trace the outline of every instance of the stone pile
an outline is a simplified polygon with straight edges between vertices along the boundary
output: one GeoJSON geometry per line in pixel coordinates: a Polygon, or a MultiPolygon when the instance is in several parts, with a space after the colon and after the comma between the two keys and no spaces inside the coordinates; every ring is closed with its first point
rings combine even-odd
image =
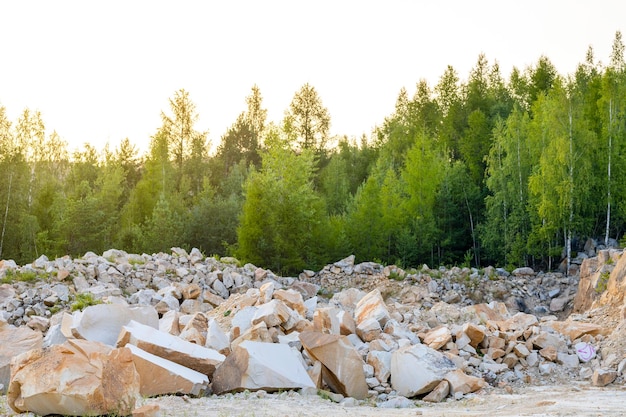
{"type": "Polygon", "coordinates": [[[598,386],[621,380],[626,364],[619,355],[608,355],[601,347],[610,331],[601,325],[579,321],[579,315],[562,321],[548,312],[561,312],[574,298],[572,278],[520,268],[505,278],[505,271],[488,268],[481,271],[463,268],[412,271],[369,263],[355,265],[353,256],[328,266],[318,273],[304,271],[298,279],[281,277],[252,265],[237,266],[236,260],[205,258],[198,252],[172,248],[172,254],[130,255],[113,249],[100,256],[90,253],[79,259],[60,258],[51,262],[44,257],[22,268],[9,261],[0,261],[0,278],[14,277],[13,282],[0,285],[0,338],[13,341],[0,347],[0,384],[9,389],[8,402],[15,411],[32,411],[42,414],[130,414],[137,398],[166,394],[206,395],[251,390],[273,391],[295,389],[305,392],[326,392],[336,401],[375,399],[380,407],[412,403],[417,399],[438,402],[450,397],[456,399],[493,386],[506,388],[516,384],[559,382],[561,378],[586,379],[598,386]],[[83,294],[91,294],[89,299],[100,303],[70,313],[83,294]],[[19,279],[33,274],[39,278],[33,282],[19,279]],[[471,284],[483,295],[472,298],[471,284]]]}

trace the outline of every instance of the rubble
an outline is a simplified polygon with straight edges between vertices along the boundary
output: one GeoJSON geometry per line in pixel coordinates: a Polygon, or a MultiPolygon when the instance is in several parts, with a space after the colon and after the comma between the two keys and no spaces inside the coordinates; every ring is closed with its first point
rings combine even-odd
{"type": "MultiPolygon", "coordinates": [[[[352,256],[329,265],[318,272],[305,271],[297,278],[281,277],[251,264],[238,266],[235,259],[204,258],[199,252],[172,248],[172,254],[134,255],[112,249],[99,256],[90,252],[81,258],[40,259],[22,267],[6,260],[0,266],[0,279],[8,269],[29,268],[41,278],[29,283],[17,281],[0,285],[0,331],[27,332],[36,340],[31,346],[19,345],[17,336],[3,339],[16,341],[0,347],[0,360],[4,360],[5,387],[24,380],[8,372],[8,362],[21,352],[56,352],[62,347],[101,342],[109,346],[107,352],[126,346],[137,373],[142,396],[176,393],[197,396],[206,392],[269,391],[292,389],[322,389],[348,405],[370,397],[384,407],[421,401],[438,402],[497,387],[577,379],[598,386],[623,381],[624,362],[626,326],[623,322],[624,300],[620,294],[626,263],[619,250],[598,250],[598,258],[580,259],[580,290],[577,277],[538,271],[523,266],[509,273],[500,269],[441,268],[404,271],[396,266],[383,266],[369,261],[356,265],[352,256]],[[79,294],[88,294],[94,304],[72,312],[79,294]]],[[[25,361],[20,367],[22,375],[35,369],[25,361]]],[[[18,400],[31,407],[37,402],[18,400]]]]}

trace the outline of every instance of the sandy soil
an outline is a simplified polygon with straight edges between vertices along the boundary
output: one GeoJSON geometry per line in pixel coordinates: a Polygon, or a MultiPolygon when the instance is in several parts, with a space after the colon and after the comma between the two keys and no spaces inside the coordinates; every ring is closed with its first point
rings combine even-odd
{"type": "MultiPolygon", "coordinates": [[[[161,417],[201,417],[205,416],[226,417],[319,417],[352,416],[376,417],[387,416],[434,416],[441,417],[464,416],[479,416],[502,417],[525,416],[541,417],[546,416],[620,416],[626,414],[626,387],[615,384],[604,388],[591,387],[587,384],[567,386],[531,386],[508,393],[501,389],[494,389],[490,392],[467,396],[459,401],[450,400],[437,405],[415,400],[415,407],[400,409],[388,409],[378,408],[366,402],[356,406],[346,406],[335,403],[316,395],[303,396],[295,392],[259,395],[255,393],[243,393],[232,395],[192,398],[177,396],[167,396],[142,400],[146,404],[159,404],[161,417]]],[[[15,416],[6,405],[6,396],[0,398],[0,416],[15,416]]],[[[20,415],[25,417],[34,416],[30,412],[20,415]]]]}
{"type": "Polygon", "coordinates": [[[243,394],[233,396],[193,399],[186,400],[180,397],[162,397],[158,402],[163,416],[207,416],[296,417],[367,416],[454,416],[536,416],[618,416],[626,414],[626,387],[612,386],[608,388],[549,386],[542,387],[527,387],[521,392],[509,394],[500,389],[489,393],[472,395],[458,401],[451,400],[438,404],[432,404],[416,400],[416,407],[403,409],[384,409],[374,407],[370,404],[348,407],[343,406],[317,396],[302,396],[296,393],[287,393],[268,395],[261,399],[249,394],[247,400],[243,394]]]}
{"type": "Polygon", "coordinates": [[[489,393],[471,395],[459,401],[450,400],[439,404],[432,404],[421,401],[415,401],[416,407],[403,409],[384,409],[374,407],[370,404],[348,407],[323,399],[318,396],[303,396],[293,392],[267,395],[260,399],[253,394],[240,394],[229,396],[202,398],[163,397],[157,400],[146,400],[150,403],[155,402],[160,404],[162,416],[203,416],[280,417],[294,417],[375,416],[479,416],[502,417],[525,416],[620,416],[626,414],[626,387],[612,385],[607,388],[597,388],[582,385],[569,387],[560,386],[526,387],[522,391],[509,394],[502,390],[494,390],[489,393]]]}

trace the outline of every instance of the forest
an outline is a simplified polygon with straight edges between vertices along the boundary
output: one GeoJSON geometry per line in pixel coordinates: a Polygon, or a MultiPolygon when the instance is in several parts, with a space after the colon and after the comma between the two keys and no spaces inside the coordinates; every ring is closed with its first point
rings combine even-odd
{"type": "Polygon", "coordinates": [[[167,102],[144,156],[127,137],[114,149],[97,149],[88,144],[71,153],[59,133],[48,133],[41,112],[24,109],[16,121],[8,120],[6,108],[0,106],[0,258],[27,264],[43,254],[51,258],[117,248],[136,254],[169,251],[171,247],[197,248],[207,255],[228,256],[285,274],[318,268],[354,253],[358,261],[374,261],[406,267],[450,265],[554,268],[570,260],[589,236],[604,244],[621,240],[626,228],[626,73],[622,35],[616,32],[607,66],[598,61],[591,46],[573,74],[560,74],[546,55],[525,69],[514,68],[506,80],[497,65],[481,53],[465,80],[449,65],[434,86],[420,79],[412,96],[402,89],[391,112],[367,137],[330,136],[331,115],[313,85],[305,84],[296,92],[281,121],[268,121],[260,89],[255,85],[242,103],[242,111],[211,151],[208,133],[196,129],[198,114],[189,91],[179,89],[167,102]]]}

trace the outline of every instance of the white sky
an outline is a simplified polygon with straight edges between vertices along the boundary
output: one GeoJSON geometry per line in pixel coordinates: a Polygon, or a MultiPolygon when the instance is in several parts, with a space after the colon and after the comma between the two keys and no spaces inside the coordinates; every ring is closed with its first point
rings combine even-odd
{"type": "Polygon", "coordinates": [[[160,124],[160,111],[168,109],[168,99],[181,87],[189,91],[201,117],[196,128],[207,130],[214,147],[245,106],[245,98],[255,83],[260,87],[269,121],[280,121],[295,92],[306,82],[314,86],[331,115],[331,133],[358,137],[380,123],[393,112],[396,96],[403,85],[412,95],[416,83],[423,77],[433,87],[450,63],[464,81],[482,51],[491,63],[497,60],[506,79],[514,65],[523,70],[545,53],[561,74],[572,73],[590,45],[594,47],[596,58],[607,63],[616,30],[626,34],[626,4],[623,0],[565,1],[558,0],[494,1],[445,0],[441,1],[349,1],[345,0],[233,1],[58,1],[0,0],[0,102],[14,121],[25,107],[41,111],[49,134],[54,128],[73,148],[88,142],[101,149],[107,141],[114,147],[126,136],[144,151],[160,124]]]}

